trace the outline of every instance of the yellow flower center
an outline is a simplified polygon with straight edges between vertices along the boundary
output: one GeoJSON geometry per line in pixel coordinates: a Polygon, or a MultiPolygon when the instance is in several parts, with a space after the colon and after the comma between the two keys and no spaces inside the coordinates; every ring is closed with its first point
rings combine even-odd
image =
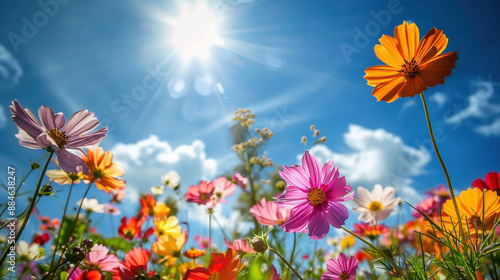
{"type": "Polygon", "coordinates": [[[371,211],[376,212],[377,212],[383,209],[383,204],[378,201],[374,201],[370,202],[370,203],[367,208],[371,211]]]}
{"type": "Polygon", "coordinates": [[[342,271],[342,273],[339,277],[340,279],[345,280],[349,280],[350,277],[346,271],[342,271]]]}
{"type": "Polygon", "coordinates": [[[56,143],[59,148],[63,148],[64,146],[67,142],[67,138],[65,134],[65,132],[58,131],[56,128],[52,129],[47,133],[56,143]]]}
{"type": "Polygon", "coordinates": [[[207,194],[206,193],[202,193],[201,195],[200,193],[200,200],[203,201],[207,199],[207,194]]]}
{"type": "Polygon", "coordinates": [[[307,195],[307,200],[309,201],[310,205],[314,206],[322,203],[327,197],[325,192],[320,188],[313,188],[307,195]]]}
{"type": "Polygon", "coordinates": [[[210,275],[209,280],[221,280],[221,278],[219,274],[217,273],[219,272],[214,272],[210,275]]]}
{"type": "Polygon", "coordinates": [[[401,65],[402,69],[398,71],[398,72],[403,74],[405,78],[414,77],[417,73],[418,75],[418,65],[415,60],[415,58],[411,58],[413,59],[409,62],[405,59],[405,63],[401,65]]]}

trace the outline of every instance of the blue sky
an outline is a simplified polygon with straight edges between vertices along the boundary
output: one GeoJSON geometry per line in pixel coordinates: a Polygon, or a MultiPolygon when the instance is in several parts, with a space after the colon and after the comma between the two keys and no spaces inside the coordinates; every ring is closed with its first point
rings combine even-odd
{"type": "MultiPolygon", "coordinates": [[[[414,194],[446,182],[430,144],[420,97],[400,99],[391,104],[377,102],[363,77],[365,67],[380,64],[372,49],[382,34],[393,35],[393,28],[405,20],[416,22],[422,36],[432,27],[443,29],[449,40],[446,51],[457,51],[459,58],[445,84],[428,89],[426,93],[441,152],[450,172],[455,187],[459,190],[467,188],[473,180],[491,171],[499,171],[500,103],[499,95],[500,73],[498,66],[500,37],[495,33],[500,21],[497,1],[481,1],[472,5],[467,1],[455,1],[451,4],[437,1],[324,1],[258,0],[210,2],[209,6],[225,7],[219,33],[225,42],[225,46],[212,46],[208,61],[184,61],[169,42],[174,30],[168,23],[179,15],[179,1],[84,1],[42,1],[38,3],[53,3],[44,23],[44,6],[32,1],[5,2],[0,12],[0,127],[2,133],[0,158],[3,166],[15,166],[20,174],[27,166],[27,160],[40,158],[44,153],[19,146],[15,137],[16,128],[10,119],[9,104],[15,99],[33,111],[42,105],[48,105],[68,116],[80,109],[92,111],[111,131],[101,145],[104,149],[114,151],[117,159],[126,167],[128,186],[134,190],[146,190],[160,182],[160,175],[174,168],[181,174],[184,189],[202,179],[210,179],[229,170],[238,161],[230,150],[231,144],[229,133],[232,111],[238,108],[251,108],[257,115],[256,127],[270,127],[276,134],[267,148],[268,154],[278,166],[295,164],[305,149],[299,138],[304,135],[311,139],[309,125],[314,124],[328,140],[325,146],[315,148],[314,153],[324,160],[334,158],[351,187],[362,185],[370,188],[376,183],[395,184],[405,200],[417,199],[414,194]],[[386,175],[398,173],[399,182],[389,182],[386,175]],[[40,23],[36,30],[29,30],[26,21],[40,23]],[[346,46],[354,52],[346,55],[346,46]]],[[[64,195],[59,198],[48,198],[39,205],[44,214],[54,213],[54,205],[63,205],[64,195]]],[[[95,190],[89,195],[106,199],[104,195],[95,190]]],[[[75,202],[83,190],[83,185],[73,196],[75,202]]],[[[28,180],[27,188],[34,184],[28,180]]],[[[4,182],[7,175],[0,175],[4,182]]]]}

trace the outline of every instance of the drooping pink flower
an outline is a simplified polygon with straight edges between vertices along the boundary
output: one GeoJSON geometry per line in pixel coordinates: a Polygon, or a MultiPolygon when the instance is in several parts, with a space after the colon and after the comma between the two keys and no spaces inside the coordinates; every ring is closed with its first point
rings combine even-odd
{"type": "Polygon", "coordinates": [[[490,172],[488,173],[487,173],[484,180],[480,178],[476,179],[472,182],[472,186],[473,186],[482,190],[489,190],[496,191],[499,196],[500,196],[500,173],[496,172],[490,172]]]}
{"type": "Polygon", "coordinates": [[[248,179],[239,173],[235,173],[231,178],[232,181],[236,184],[241,187],[241,189],[245,191],[247,188],[248,179]]]}
{"type": "Polygon", "coordinates": [[[255,253],[254,249],[252,248],[251,248],[246,239],[242,238],[244,239],[238,239],[234,240],[233,244],[231,244],[225,239],[224,238],[224,242],[228,248],[233,249],[239,252],[244,252],[249,254],[251,253],[255,253]]]}
{"type": "Polygon", "coordinates": [[[62,113],[54,114],[52,108],[45,106],[40,107],[38,113],[41,122],[39,122],[30,110],[22,107],[16,99],[10,107],[12,114],[12,118],[18,127],[19,134],[15,135],[19,140],[20,145],[34,149],[45,149],[50,151],[54,151],[58,159],[59,165],[66,173],[75,173],[82,172],[87,175],[89,171],[84,161],[78,156],[67,150],[79,150],[84,147],[97,146],[106,135],[108,128],[106,127],[93,132],[91,131],[99,125],[99,121],[94,117],[94,113],[83,110],[77,112],[72,115],[65,125],[65,119],[62,113]]]}
{"type": "Polygon", "coordinates": [[[222,203],[226,204],[227,202],[225,199],[226,196],[230,196],[234,194],[234,193],[237,188],[235,184],[228,180],[224,177],[219,177],[214,180],[213,179],[214,189],[214,195],[216,198],[218,203],[222,203]]]}
{"type": "Polygon", "coordinates": [[[200,235],[196,235],[194,238],[194,240],[198,242],[198,246],[202,249],[207,249],[211,247],[212,245],[211,239],[209,237],[205,237],[200,235]]]}
{"type": "Polygon", "coordinates": [[[211,198],[214,194],[215,184],[212,182],[201,181],[197,186],[192,185],[194,186],[189,187],[185,196],[187,201],[187,202],[191,202],[196,203],[199,205],[204,205],[210,202],[211,198]]]}
{"type": "Polygon", "coordinates": [[[355,256],[348,258],[345,254],[341,253],[337,259],[331,259],[326,261],[327,267],[327,272],[322,275],[321,280],[354,280],[359,263],[355,256]]]}
{"type": "Polygon", "coordinates": [[[339,228],[344,224],[349,215],[347,208],[341,203],[352,198],[354,194],[351,187],[347,185],[344,177],[339,177],[338,167],[333,167],[333,161],[329,161],[322,167],[317,159],[306,151],[302,159],[302,166],[298,165],[287,167],[283,166],[283,171],[279,172],[281,177],[287,182],[287,186],[284,192],[276,196],[279,207],[291,209],[289,220],[282,224],[283,230],[287,232],[299,232],[307,229],[309,233],[309,237],[314,240],[324,238],[329,231],[330,224],[334,227],[339,228]]]}
{"type": "Polygon", "coordinates": [[[89,253],[87,254],[86,259],[87,264],[91,267],[99,269],[103,271],[115,272],[123,266],[119,259],[115,255],[109,254],[108,248],[102,245],[95,244],[89,253]]]}
{"type": "Polygon", "coordinates": [[[250,208],[249,212],[253,214],[257,221],[261,224],[270,226],[277,225],[281,226],[290,216],[290,209],[280,208],[278,206],[274,201],[266,201],[266,198],[263,197],[259,203],[250,208]]]}

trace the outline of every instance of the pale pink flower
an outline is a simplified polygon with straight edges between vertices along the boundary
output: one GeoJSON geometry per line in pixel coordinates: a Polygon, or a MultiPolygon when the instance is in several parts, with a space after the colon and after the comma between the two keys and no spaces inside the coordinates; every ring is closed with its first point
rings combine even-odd
{"type": "Polygon", "coordinates": [[[94,267],[99,269],[103,271],[110,271],[108,272],[118,271],[118,267],[119,268],[123,266],[119,259],[115,255],[109,254],[109,250],[104,245],[95,244],[90,252],[86,255],[86,261],[90,267],[94,267]]]}
{"type": "Polygon", "coordinates": [[[241,187],[241,189],[245,191],[247,188],[248,179],[239,173],[235,173],[231,178],[234,183],[241,187]]]}
{"type": "Polygon", "coordinates": [[[333,167],[333,161],[329,161],[322,167],[317,159],[306,151],[302,159],[302,166],[298,165],[287,167],[283,166],[283,171],[279,172],[281,177],[287,182],[287,186],[284,192],[276,196],[276,203],[283,208],[291,209],[289,220],[282,224],[283,230],[287,232],[298,232],[303,231],[307,228],[309,233],[309,237],[315,240],[324,238],[329,231],[330,224],[334,227],[339,228],[344,224],[349,215],[347,208],[341,203],[352,198],[354,194],[351,187],[347,185],[344,177],[339,177],[338,167],[333,167]]]}
{"type": "Polygon", "coordinates": [[[93,113],[83,110],[77,112],[72,115],[65,125],[65,119],[62,113],[54,114],[52,108],[45,106],[40,107],[38,113],[41,122],[39,122],[30,110],[22,107],[16,99],[10,107],[12,114],[12,118],[18,127],[19,134],[15,134],[19,141],[20,145],[34,149],[44,149],[55,152],[59,162],[59,166],[67,173],[75,173],[82,172],[87,175],[89,171],[84,161],[78,156],[66,150],[79,150],[84,147],[97,146],[105,136],[108,130],[106,126],[98,131],[90,132],[99,125],[99,121],[95,118],[93,113]]]}
{"type": "Polygon", "coordinates": [[[237,188],[235,184],[228,180],[224,177],[219,177],[212,181],[215,187],[214,190],[214,195],[217,199],[217,202],[226,204],[227,202],[225,199],[226,196],[230,196],[233,195],[236,189],[237,188]]]}
{"type": "Polygon", "coordinates": [[[355,278],[359,262],[354,256],[348,258],[345,254],[341,253],[337,259],[331,259],[326,261],[327,267],[327,272],[322,275],[321,280],[354,280],[355,278]]]}
{"type": "Polygon", "coordinates": [[[193,186],[195,185],[189,187],[185,196],[187,202],[193,202],[198,204],[199,205],[204,205],[210,202],[211,198],[212,197],[214,193],[215,186],[212,182],[208,182],[202,181],[196,186],[193,186]]]}
{"type": "Polygon", "coordinates": [[[205,237],[200,235],[196,235],[194,238],[194,240],[198,242],[198,246],[202,249],[209,249],[212,245],[211,239],[209,237],[205,237]]]}
{"type": "Polygon", "coordinates": [[[118,207],[115,206],[110,204],[104,204],[104,213],[112,215],[120,215],[121,213],[121,212],[118,207]]]}
{"type": "Polygon", "coordinates": [[[259,204],[257,204],[250,208],[249,212],[253,214],[256,219],[260,224],[270,226],[277,225],[281,226],[290,216],[290,209],[279,208],[277,204],[273,201],[266,201],[266,198],[262,198],[259,204]]]}
{"type": "Polygon", "coordinates": [[[251,253],[255,253],[254,249],[252,248],[251,248],[246,239],[242,238],[244,239],[238,239],[234,240],[233,244],[231,244],[225,239],[224,238],[224,242],[228,248],[233,249],[239,252],[244,252],[249,254],[251,253]]]}

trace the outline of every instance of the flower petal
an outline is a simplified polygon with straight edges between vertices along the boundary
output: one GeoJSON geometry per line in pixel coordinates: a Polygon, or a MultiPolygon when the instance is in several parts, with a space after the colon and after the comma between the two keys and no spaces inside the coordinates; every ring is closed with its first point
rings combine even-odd
{"type": "Polygon", "coordinates": [[[374,66],[368,67],[365,71],[366,75],[363,77],[367,80],[367,84],[371,86],[376,86],[382,83],[388,82],[389,81],[399,76],[401,76],[401,74],[398,69],[388,65],[376,65],[378,66],[374,66]]]}
{"type": "Polygon", "coordinates": [[[400,89],[404,84],[404,77],[400,76],[389,81],[378,85],[373,89],[372,95],[376,97],[378,102],[382,100],[388,102],[386,103],[390,103],[396,100],[399,96],[398,97],[398,92],[400,89]]]}
{"type": "Polygon", "coordinates": [[[319,206],[321,207],[315,206],[314,210],[308,225],[309,231],[309,237],[314,240],[316,240],[321,239],[325,237],[329,231],[329,225],[328,221],[325,217],[324,213],[321,208],[323,207],[319,206]]]}
{"type": "Polygon", "coordinates": [[[447,46],[448,40],[441,30],[435,29],[437,28],[433,28],[427,32],[427,33],[422,39],[418,47],[416,55],[416,60],[417,64],[424,64],[436,56],[442,53],[447,46]]]}
{"type": "Polygon", "coordinates": [[[41,106],[39,109],[38,114],[41,121],[45,128],[50,131],[52,129],[57,129],[55,122],[55,115],[51,107],[47,106],[41,106]]]}
{"type": "Polygon", "coordinates": [[[444,84],[445,80],[444,79],[445,77],[450,75],[452,70],[455,66],[455,62],[458,58],[457,53],[455,52],[451,52],[444,54],[440,55],[432,59],[428,63],[421,65],[417,75],[421,77],[425,82],[427,86],[432,87],[438,84],[444,84]]]}
{"type": "Polygon", "coordinates": [[[392,37],[387,35],[383,35],[379,40],[382,45],[375,45],[374,50],[376,55],[380,60],[388,65],[392,66],[393,68],[400,69],[404,63],[404,59],[401,54],[398,48],[398,43],[396,39],[392,37]]]}
{"type": "Polygon", "coordinates": [[[282,225],[284,231],[289,232],[298,232],[304,229],[304,227],[308,224],[313,212],[314,207],[313,207],[307,202],[302,204],[291,210],[290,216],[288,220],[282,225]]]}
{"type": "Polygon", "coordinates": [[[302,159],[302,164],[307,173],[309,174],[310,178],[309,180],[311,185],[316,188],[321,186],[320,185],[322,180],[322,176],[321,171],[322,170],[321,165],[317,159],[314,156],[310,155],[308,151],[306,151],[302,159]]]}
{"type": "Polygon", "coordinates": [[[346,206],[340,203],[336,202],[328,202],[326,209],[325,217],[329,224],[336,228],[339,228],[345,224],[345,222],[349,216],[348,210],[347,210],[346,206]]]}
{"type": "Polygon", "coordinates": [[[71,116],[63,130],[65,131],[66,135],[78,135],[86,133],[98,126],[99,122],[94,116],[94,113],[91,113],[86,110],[83,110],[76,112],[71,116]]]}
{"type": "Polygon", "coordinates": [[[88,174],[89,170],[83,159],[71,153],[64,149],[60,149],[59,151],[56,151],[56,155],[58,159],[60,168],[64,170],[67,173],[76,173],[81,172],[84,174],[88,174]],[[81,169],[80,171],[78,167],[82,168],[81,169]]]}
{"type": "Polygon", "coordinates": [[[279,171],[280,176],[286,181],[289,186],[294,186],[305,189],[310,189],[309,181],[309,177],[307,173],[302,166],[298,165],[296,165],[289,167],[283,166],[283,171],[279,171]]]}
{"type": "Polygon", "coordinates": [[[419,45],[419,40],[420,36],[418,26],[414,23],[408,24],[405,20],[402,25],[396,26],[394,31],[395,37],[398,43],[398,48],[403,57],[408,61],[411,61],[412,58],[414,58],[416,49],[419,45]]]}

